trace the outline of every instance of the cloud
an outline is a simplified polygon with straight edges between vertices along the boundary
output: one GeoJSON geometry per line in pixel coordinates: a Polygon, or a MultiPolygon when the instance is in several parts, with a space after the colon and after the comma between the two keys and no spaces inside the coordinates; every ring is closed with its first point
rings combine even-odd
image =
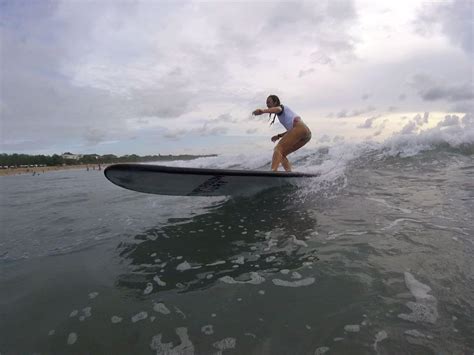
{"type": "Polygon", "coordinates": [[[365,129],[372,128],[372,125],[375,120],[381,117],[381,115],[376,115],[378,116],[374,116],[365,120],[365,122],[357,126],[357,128],[365,129]]]}
{"type": "Polygon", "coordinates": [[[306,70],[300,70],[299,75],[298,73],[298,77],[300,77],[300,78],[304,76],[308,75],[315,72],[315,69],[314,68],[310,68],[306,70]]]}
{"type": "Polygon", "coordinates": [[[377,127],[377,131],[373,134],[374,138],[376,136],[378,136],[382,133],[386,126],[386,124],[390,121],[387,119],[385,119],[380,126],[377,127]]]}
{"type": "Polygon", "coordinates": [[[400,132],[402,134],[409,134],[417,132],[419,127],[429,122],[429,113],[425,112],[422,117],[420,114],[416,114],[402,129],[400,132]]]}
{"type": "Polygon", "coordinates": [[[417,114],[413,119],[413,120],[416,124],[420,126],[425,124],[428,123],[429,117],[429,112],[425,112],[422,117],[420,114],[417,114]]]}
{"type": "Polygon", "coordinates": [[[196,136],[200,137],[213,136],[218,136],[226,134],[229,128],[221,126],[211,127],[208,123],[204,123],[202,126],[188,129],[183,128],[181,129],[176,129],[170,130],[163,134],[164,138],[175,140],[179,139],[185,136],[196,136]]]}
{"type": "Polygon", "coordinates": [[[348,117],[348,110],[344,109],[340,111],[336,114],[337,119],[338,118],[344,118],[348,117]]]}
{"type": "Polygon", "coordinates": [[[416,132],[417,128],[417,126],[416,122],[412,121],[410,121],[404,126],[400,132],[402,134],[410,134],[416,132]]]}
{"type": "Polygon", "coordinates": [[[474,87],[472,81],[462,83],[450,84],[440,83],[433,78],[423,74],[417,74],[412,77],[410,85],[418,91],[418,95],[425,101],[435,101],[442,100],[452,102],[465,101],[474,99],[474,87]]]}
{"type": "MultiPolygon", "coordinates": [[[[219,2],[189,1],[185,2],[117,1],[18,0],[2,2],[0,14],[2,55],[0,104],[2,121],[2,149],[69,150],[68,146],[85,147],[119,141],[138,147],[149,147],[154,138],[165,135],[160,144],[173,147],[169,139],[209,137],[214,142],[213,135],[246,136],[255,124],[243,125],[249,112],[263,104],[267,94],[276,93],[308,119],[308,124],[332,126],[331,137],[348,129],[343,119],[337,126],[324,120],[324,112],[334,112],[331,117],[364,119],[375,115],[377,107],[399,106],[397,113],[457,109],[449,112],[472,112],[472,96],[468,91],[472,64],[446,41],[423,41],[403,22],[413,17],[418,3],[373,6],[364,1],[325,0],[314,2],[249,1],[219,2]],[[418,81],[414,95],[407,91],[406,80],[421,72],[440,75],[429,82],[418,81]],[[381,13],[381,7],[391,10],[381,13]],[[392,36],[388,45],[386,36],[392,36]]],[[[424,35],[448,34],[455,24],[448,15],[459,11],[451,8],[458,2],[451,2],[442,8],[441,15],[435,14],[424,35]]],[[[188,139],[175,145],[178,149],[193,140],[188,139]]]]}
{"type": "Polygon", "coordinates": [[[234,119],[230,113],[224,113],[226,114],[221,114],[215,119],[207,121],[208,122],[216,123],[218,122],[223,123],[221,122],[228,123],[234,123],[234,124],[239,122],[239,120],[235,118],[234,119]]]}
{"type": "Polygon", "coordinates": [[[451,0],[453,1],[431,2],[426,4],[419,10],[417,19],[415,21],[415,29],[418,34],[425,36],[430,36],[434,33],[440,32],[450,40],[452,44],[461,48],[469,55],[472,56],[474,52],[474,35],[472,19],[474,8],[474,3],[470,0],[451,0]]]}
{"type": "Polygon", "coordinates": [[[338,112],[336,115],[337,118],[344,118],[353,117],[372,112],[376,110],[376,108],[372,106],[367,106],[369,107],[358,109],[354,109],[350,111],[346,109],[344,109],[338,112]]]}
{"type": "Polygon", "coordinates": [[[473,113],[474,111],[474,100],[469,100],[471,101],[460,102],[456,103],[449,108],[448,111],[451,112],[473,113]]]}
{"type": "MultiPolygon", "coordinates": [[[[2,87],[7,88],[1,100],[4,129],[27,140],[40,142],[37,126],[46,127],[51,145],[65,136],[91,143],[117,136],[119,131],[136,129],[130,122],[142,118],[153,124],[158,120],[180,119],[193,114],[204,101],[208,107],[230,102],[248,105],[256,91],[262,89],[262,83],[255,84],[255,73],[263,77],[269,73],[264,68],[271,68],[271,72],[298,74],[287,63],[289,58],[281,56],[282,51],[293,56],[295,48],[306,48],[306,66],[311,52],[318,50],[330,55],[333,61],[352,55],[355,42],[349,30],[358,18],[352,1],[326,1],[315,3],[251,2],[217,3],[190,2],[182,3],[137,1],[133,2],[102,1],[98,2],[54,1],[34,2],[20,0],[2,3],[2,54],[2,80],[2,87]],[[277,45],[268,46],[269,34],[276,40],[277,45]]],[[[223,117],[215,119],[227,126],[236,123],[236,119],[223,117]]],[[[225,132],[216,128],[209,128],[195,133],[225,132]]],[[[180,120],[174,120],[172,124],[183,125],[180,120]]],[[[303,76],[311,73],[309,69],[302,72],[303,76]]]]}
{"type": "Polygon", "coordinates": [[[96,145],[101,142],[105,140],[106,134],[106,133],[98,129],[92,128],[88,128],[85,133],[85,138],[88,143],[92,145],[96,145]]]}

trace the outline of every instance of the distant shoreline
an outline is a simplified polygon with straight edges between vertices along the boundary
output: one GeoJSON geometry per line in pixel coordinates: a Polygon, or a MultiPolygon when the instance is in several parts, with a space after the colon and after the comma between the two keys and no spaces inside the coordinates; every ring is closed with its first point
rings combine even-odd
{"type": "Polygon", "coordinates": [[[51,166],[37,167],[30,167],[14,168],[0,169],[0,176],[5,176],[20,175],[29,174],[33,175],[46,173],[46,172],[79,169],[90,170],[98,170],[96,171],[102,170],[106,167],[111,164],[96,164],[79,164],[77,165],[51,166]]]}

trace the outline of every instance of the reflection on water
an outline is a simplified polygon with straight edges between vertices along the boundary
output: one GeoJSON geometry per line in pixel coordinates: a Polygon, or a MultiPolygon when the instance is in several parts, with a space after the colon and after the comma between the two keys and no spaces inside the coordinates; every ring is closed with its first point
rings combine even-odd
{"type": "Polygon", "coordinates": [[[287,194],[281,193],[281,189],[270,193],[264,193],[253,197],[226,201],[209,209],[207,213],[190,218],[171,218],[166,225],[148,229],[134,238],[133,242],[122,243],[118,246],[121,255],[131,264],[130,273],[119,276],[118,285],[129,288],[143,290],[146,294],[169,290],[187,292],[210,287],[219,280],[240,282],[251,281],[256,277],[254,273],[297,269],[317,261],[316,250],[308,247],[305,241],[317,227],[317,221],[287,194]]]}

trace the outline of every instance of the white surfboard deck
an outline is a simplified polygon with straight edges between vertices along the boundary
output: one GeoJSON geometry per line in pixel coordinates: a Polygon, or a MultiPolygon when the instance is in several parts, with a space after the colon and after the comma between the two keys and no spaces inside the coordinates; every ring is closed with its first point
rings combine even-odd
{"type": "Polygon", "coordinates": [[[105,176],[113,183],[121,187],[131,190],[145,193],[180,196],[232,196],[252,194],[269,188],[280,187],[291,184],[295,184],[302,179],[314,178],[320,174],[314,174],[291,172],[281,172],[246,170],[208,169],[140,164],[116,164],[107,167],[104,171],[105,176]]]}

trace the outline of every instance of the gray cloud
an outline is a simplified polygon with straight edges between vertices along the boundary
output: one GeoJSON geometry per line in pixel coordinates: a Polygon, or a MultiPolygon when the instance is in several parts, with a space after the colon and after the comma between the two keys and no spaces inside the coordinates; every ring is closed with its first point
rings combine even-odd
{"type": "Polygon", "coordinates": [[[418,74],[413,76],[410,85],[418,91],[418,95],[425,101],[434,101],[441,100],[453,102],[470,100],[474,99],[474,87],[472,81],[470,82],[452,84],[438,83],[435,79],[423,74],[418,74]]]}
{"type": "Polygon", "coordinates": [[[454,112],[473,113],[474,111],[474,100],[469,100],[471,101],[460,102],[456,103],[452,106],[449,109],[450,112],[454,112]]]}
{"type": "Polygon", "coordinates": [[[376,115],[378,116],[374,116],[365,120],[365,122],[357,126],[357,128],[365,129],[372,128],[373,122],[377,119],[381,117],[381,115],[376,115]]]}
{"type": "Polygon", "coordinates": [[[315,72],[315,69],[314,68],[310,68],[306,70],[300,70],[299,75],[298,73],[298,77],[300,77],[300,78],[304,76],[306,76],[310,74],[315,72]]]}
{"type": "Polygon", "coordinates": [[[457,86],[443,87],[432,87],[420,92],[421,97],[425,100],[430,101],[440,100],[442,99],[450,101],[460,101],[469,100],[474,98],[474,92],[471,84],[462,84],[457,86]]]}
{"type": "Polygon", "coordinates": [[[100,130],[95,128],[88,128],[85,133],[84,135],[87,142],[92,145],[96,145],[101,142],[105,140],[106,136],[106,132],[100,130]]]}
{"type": "MultiPolygon", "coordinates": [[[[237,124],[244,120],[243,113],[263,105],[267,94],[276,93],[310,120],[319,120],[322,112],[337,112],[339,118],[358,117],[376,110],[371,105],[388,108],[398,98],[393,93],[406,92],[406,79],[418,72],[436,73],[443,78],[413,88],[423,100],[414,95],[399,97],[399,112],[444,111],[446,103],[459,112],[472,111],[472,98],[466,86],[467,71],[472,67],[463,56],[454,57],[452,49],[428,45],[418,49],[411,45],[406,29],[399,28],[408,39],[407,46],[390,61],[380,60],[377,39],[363,30],[365,3],[357,3],[357,12],[353,1],[283,2],[214,2],[86,1],[18,1],[1,2],[1,79],[2,149],[52,149],[65,145],[83,146],[131,139],[147,143],[164,134],[171,139],[195,137],[239,131],[245,134],[245,127],[237,124]],[[355,53],[365,53],[354,66],[355,53]],[[363,52],[356,48],[364,39],[363,52]],[[223,109],[234,114],[219,115],[223,109]]],[[[430,28],[433,32],[443,19],[435,18],[430,28]]]]}
{"type": "Polygon", "coordinates": [[[427,123],[428,123],[429,119],[429,112],[425,112],[422,117],[420,114],[416,114],[402,129],[400,132],[402,134],[408,134],[416,132],[420,126],[422,126],[427,123]]]}
{"type": "Polygon", "coordinates": [[[213,123],[232,123],[234,124],[239,122],[239,120],[233,117],[232,116],[230,113],[220,114],[216,119],[213,119],[206,122],[213,123]]]}
{"type": "MultiPolygon", "coordinates": [[[[372,106],[367,106],[366,108],[356,109],[354,109],[350,111],[346,109],[344,109],[335,114],[338,119],[339,118],[344,118],[353,117],[372,112],[376,110],[376,108],[372,106]]],[[[332,115],[334,114],[329,114],[332,115]]]]}
{"type": "Polygon", "coordinates": [[[420,114],[418,114],[413,118],[413,120],[417,125],[423,125],[429,121],[429,112],[425,112],[422,117],[420,114]]]}
{"type": "Polygon", "coordinates": [[[351,116],[357,116],[368,113],[372,112],[376,110],[376,108],[372,106],[369,106],[365,108],[352,110],[352,112],[348,115],[351,116]]]}
{"type": "Polygon", "coordinates": [[[415,29],[417,33],[425,36],[429,36],[438,31],[444,34],[455,46],[459,46],[468,54],[472,56],[474,52],[474,39],[473,22],[472,18],[474,11],[474,3],[470,0],[451,0],[453,1],[432,2],[428,3],[420,9],[418,16],[415,22],[415,29]]]}
{"type": "Polygon", "coordinates": [[[337,119],[338,118],[344,118],[348,117],[348,110],[344,109],[340,111],[336,114],[337,119]]]}
{"type": "Polygon", "coordinates": [[[378,136],[382,133],[385,128],[387,123],[388,123],[388,120],[387,119],[383,121],[382,124],[377,127],[377,131],[373,134],[374,138],[376,136],[378,136]]]}
{"type": "Polygon", "coordinates": [[[201,127],[192,128],[188,129],[176,129],[168,131],[162,135],[163,137],[174,140],[179,139],[185,136],[198,136],[202,137],[209,136],[218,136],[226,134],[229,128],[221,126],[211,127],[208,123],[204,123],[201,127]]]}

